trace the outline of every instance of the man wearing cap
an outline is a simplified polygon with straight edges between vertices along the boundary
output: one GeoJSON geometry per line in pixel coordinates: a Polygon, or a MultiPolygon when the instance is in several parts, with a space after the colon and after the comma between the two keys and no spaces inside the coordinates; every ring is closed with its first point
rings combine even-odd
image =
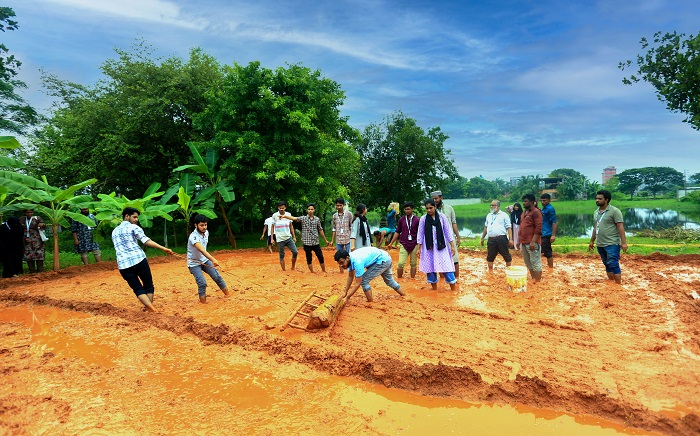
{"type": "Polygon", "coordinates": [[[432,192],[431,195],[436,205],[436,210],[446,216],[449,223],[451,223],[456,243],[457,250],[453,254],[453,260],[455,268],[454,274],[457,279],[459,276],[459,256],[458,251],[461,241],[459,230],[456,219],[456,215],[452,206],[446,204],[442,201],[443,196],[441,191],[437,190],[432,192]]]}
{"type": "Polygon", "coordinates": [[[490,207],[490,213],[486,216],[485,225],[481,239],[481,244],[483,247],[486,236],[488,236],[488,243],[487,262],[489,272],[493,272],[493,264],[496,257],[499,252],[506,262],[506,266],[511,266],[512,257],[509,251],[509,245],[513,246],[512,230],[510,216],[506,213],[500,210],[500,201],[496,200],[492,200],[490,207]]]}

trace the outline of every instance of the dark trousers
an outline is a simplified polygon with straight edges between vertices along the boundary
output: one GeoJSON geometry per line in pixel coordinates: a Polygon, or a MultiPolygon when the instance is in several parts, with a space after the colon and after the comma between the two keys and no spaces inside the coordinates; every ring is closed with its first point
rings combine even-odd
{"type": "Polygon", "coordinates": [[[136,296],[144,294],[154,294],[154,288],[152,276],[149,264],[148,263],[146,258],[139,263],[129,268],[119,270],[120,273],[134,292],[136,296]]]}
{"type": "Polygon", "coordinates": [[[314,252],[316,255],[318,259],[320,264],[324,264],[324,257],[320,245],[309,246],[305,245],[303,247],[306,255],[307,263],[307,264],[311,264],[312,262],[312,254],[310,253],[314,252]]]}
{"type": "Polygon", "coordinates": [[[503,235],[493,238],[489,237],[487,244],[488,251],[487,252],[487,262],[493,262],[499,252],[507,263],[512,261],[512,257],[509,251],[509,241],[507,236],[503,235]]]}

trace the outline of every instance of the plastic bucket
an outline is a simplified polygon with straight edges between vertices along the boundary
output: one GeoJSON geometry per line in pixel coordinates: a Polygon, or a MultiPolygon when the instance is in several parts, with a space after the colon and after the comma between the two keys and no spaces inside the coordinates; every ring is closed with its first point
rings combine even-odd
{"type": "Polygon", "coordinates": [[[510,266],[506,268],[506,278],[509,288],[513,292],[525,292],[527,288],[527,276],[528,272],[526,267],[522,266],[510,266]]]}

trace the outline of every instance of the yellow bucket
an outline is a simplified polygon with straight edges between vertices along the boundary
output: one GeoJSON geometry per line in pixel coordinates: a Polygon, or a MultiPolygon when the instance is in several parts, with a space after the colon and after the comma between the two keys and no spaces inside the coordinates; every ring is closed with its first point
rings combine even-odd
{"type": "Polygon", "coordinates": [[[527,287],[527,279],[528,271],[526,267],[522,266],[510,266],[506,268],[506,278],[509,288],[513,292],[525,292],[527,287]]]}

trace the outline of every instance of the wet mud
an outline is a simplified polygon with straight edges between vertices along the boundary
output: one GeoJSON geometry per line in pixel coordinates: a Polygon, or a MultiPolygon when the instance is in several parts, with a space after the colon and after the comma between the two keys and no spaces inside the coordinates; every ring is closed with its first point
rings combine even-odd
{"type": "MultiPolygon", "coordinates": [[[[209,279],[209,304],[199,304],[194,281],[180,258],[150,259],[156,286],[156,314],[144,312],[112,263],[105,263],[0,281],[0,371],[4,381],[0,390],[0,430],[12,434],[72,434],[98,430],[107,433],[186,433],[238,428],[261,435],[283,430],[296,433],[318,433],[329,416],[342,428],[372,434],[412,433],[436,427],[435,412],[397,411],[402,404],[419,404],[423,398],[449,408],[504,407],[552,420],[567,417],[594,429],[625,433],[700,434],[700,302],[690,295],[700,289],[700,256],[622,256],[623,285],[610,283],[597,256],[576,254],[555,257],[555,269],[546,269],[541,283],[528,282],[526,292],[510,293],[500,257],[493,275],[486,272],[485,253],[465,250],[461,253],[459,287],[455,293],[442,281],[437,292],[430,289],[423,274],[398,280],[408,295],[402,298],[377,279],[373,284],[375,302],[367,303],[360,291],[346,305],[332,328],[311,333],[279,327],[310,292],[341,293],[346,279],[332,262],[326,265],[328,272],[309,273],[302,261],[294,270],[280,271],[277,255],[259,249],[215,253],[233,296],[226,298],[209,279]],[[378,410],[364,410],[369,390],[385,399],[378,410]]],[[[514,265],[524,264],[516,252],[514,265]]]]}

